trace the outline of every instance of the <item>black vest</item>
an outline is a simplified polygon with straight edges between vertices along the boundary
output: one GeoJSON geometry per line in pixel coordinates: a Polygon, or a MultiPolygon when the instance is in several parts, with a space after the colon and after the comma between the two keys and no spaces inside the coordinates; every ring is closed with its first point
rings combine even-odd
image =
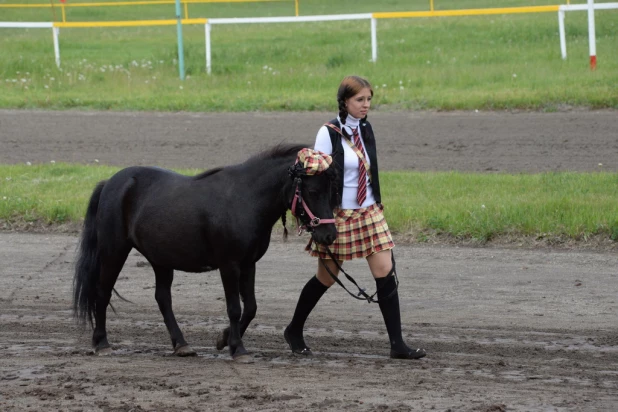
{"type": "MultiPolygon", "coordinates": [[[[381,204],[381,200],[379,180],[377,154],[375,138],[372,128],[369,122],[361,120],[359,126],[370,162],[371,182],[370,182],[375,200],[379,204],[381,204]]],[[[334,163],[339,172],[340,176],[334,200],[333,201],[335,205],[340,206],[342,201],[343,184],[344,176],[344,151],[340,134],[331,128],[327,127],[330,137],[333,150],[331,155],[334,163]]],[[[338,128],[342,128],[337,118],[329,122],[338,128]]]]}

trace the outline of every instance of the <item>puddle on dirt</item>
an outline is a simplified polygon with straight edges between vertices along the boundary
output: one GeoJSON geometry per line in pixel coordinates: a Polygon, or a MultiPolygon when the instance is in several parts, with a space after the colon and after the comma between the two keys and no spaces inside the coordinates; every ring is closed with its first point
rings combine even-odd
{"type": "Polygon", "coordinates": [[[0,375],[0,381],[5,380],[32,380],[49,376],[49,374],[43,372],[44,368],[43,366],[36,366],[34,367],[21,369],[9,372],[4,375],[0,375]]]}

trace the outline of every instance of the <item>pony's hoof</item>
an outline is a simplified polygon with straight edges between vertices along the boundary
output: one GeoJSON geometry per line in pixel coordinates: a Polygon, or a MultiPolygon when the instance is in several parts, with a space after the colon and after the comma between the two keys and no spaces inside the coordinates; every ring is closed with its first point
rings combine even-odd
{"type": "Polygon", "coordinates": [[[241,354],[234,356],[233,357],[234,362],[243,364],[247,364],[254,363],[254,359],[248,354],[244,353],[246,354],[241,354]]]}
{"type": "Polygon", "coordinates": [[[406,359],[413,360],[420,359],[426,356],[426,351],[423,349],[419,348],[417,349],[410,349],[407,351],[403,353],[398,352],[394,350],[391,350],[390,357],[393,359],[406,359]]]}
{"type": "Polygon", "coordinates": [[[216,349],[219,350],[223,350],[227,345],[229,334],[227,333],[227,329],[226,329],[219,335],[216,341],[216,349]]]}
{"type": "Polygon", "coordinates": [[[174,355],[181,357],[184,357],[197,356],[197,354],[188,344],[179,347],[177,346],[174,351],[174,355]]]}
{"type": "Polygon", "coordinates": [[[109,347],[99,348],[95,349],[95,355],[100,356],[108,356],[112,354],[113,353],[112,348],[108,346],[109,347]]]}

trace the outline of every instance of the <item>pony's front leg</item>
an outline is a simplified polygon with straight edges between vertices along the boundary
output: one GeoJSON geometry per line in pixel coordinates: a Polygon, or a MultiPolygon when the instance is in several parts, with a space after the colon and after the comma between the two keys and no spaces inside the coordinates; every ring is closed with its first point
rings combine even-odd
{"type": "Polygon", "coordinates": [[[241,360],[248,358],[248,353],[244,347],[241,339],[240,326],[239,322],[242,314],[242,310],[239,293],[240,270],[237,265],[231,264],[225,268],[221,267],[220,271],[226,299],[227,311],[230,323],[229,330],[228,343],[230,354],[234,360],[241,360]]]}
{"type": "MultiPolygon", "coordinates": [[[[257,311],[257,306],[255,296],[255,263],[242,272],[240,280],[240,293],[243,303],[243,309],[240,321],[240,337],[242,338],[251,321],[254,319],[257,311]]],[[[226,327],[221,333],[217,339],[216,346],[218,350],[224,349],[228,344],[230,328],[226,327]]]]}

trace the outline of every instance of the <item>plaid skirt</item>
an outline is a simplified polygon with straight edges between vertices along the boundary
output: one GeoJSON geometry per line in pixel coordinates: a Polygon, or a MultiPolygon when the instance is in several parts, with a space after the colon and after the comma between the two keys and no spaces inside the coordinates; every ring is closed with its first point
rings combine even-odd
{"type": "MultiPolygon", "coordinates": [[[[338,234],[334,243],[328,247],[338,260],[347,261],[356,258],[365,258],[380,251],[392,249],[394,245],[392,237],[382,211],[376,203],[366,208],[354,209],[339,209],[335,211],[335,223],[338,234]]],[[[311,256],[331,259],[323,246],[316,243],[311,239],[305,249],[310,252],[311,256]]]]}

